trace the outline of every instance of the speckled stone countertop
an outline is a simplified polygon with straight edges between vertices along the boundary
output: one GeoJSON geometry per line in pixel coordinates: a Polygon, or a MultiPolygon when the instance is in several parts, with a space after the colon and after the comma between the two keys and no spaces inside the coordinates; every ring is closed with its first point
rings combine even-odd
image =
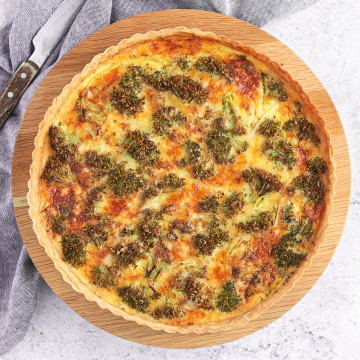
{"type": "Polygon", "coordinates": [[[282,317],[256,333],[224,345],[207,348],[183,350],[163,349],[141,345],[116,337],[97,328],[76,314],[56,296],[46,284],[42,281],[38,295],[38,306],[25,339],[2,358],[6,360],[27,359],[110,359],[118,357],[122,359],[142,359],[146,358],[167,359],[229,359],[348,359],[359,359],[360,321],[360,148],[360,31],[360,0],[323,0],[312,7],[267,24],[264,29],[287,45],[307,63],[324,85],[336,106],[346,132],[352,164],[352,191],[351,202],[347,221],[343,235],[333,258],[320,279],[301,301],[282,317]]]}

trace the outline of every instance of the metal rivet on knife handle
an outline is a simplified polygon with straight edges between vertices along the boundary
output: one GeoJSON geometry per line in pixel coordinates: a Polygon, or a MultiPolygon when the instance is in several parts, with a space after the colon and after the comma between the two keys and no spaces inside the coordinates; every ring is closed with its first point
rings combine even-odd
{"type": "Polygon", "coordinates": [[[1,93],[0,96],[0,128],[7,118],[18,102],[24,92],[35,76],[39,70],[39,68],[36,64],[29,60],[25,60],[20,66],[15,73],[1,93]]]}

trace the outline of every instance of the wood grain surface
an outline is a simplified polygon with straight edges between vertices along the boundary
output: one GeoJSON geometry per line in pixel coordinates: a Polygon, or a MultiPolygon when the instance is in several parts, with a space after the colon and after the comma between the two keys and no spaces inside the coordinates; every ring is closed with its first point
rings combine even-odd
{"type": "Polygon", "coordinates": [[[15,213],[22,238],[33,261],[45,280],[58,296],[80,315],[97,326],[115,335],[137,342],[150,345],[173,348],[190,348],[216,345],[243,337],[267,325],[281,316],[300,300],[316,282],[328,264],[341,236],[347,213],[350,191],[350,162],[346,139],[340,119],[329,96],[319,81],[302,60],[283,44],[265,32],[245,22],[220,14],[194,10],[168,10],[135,16],[113,24],[97,32],[79,44],[60,60],[40,85],[28,107],[18,134],[13,157],[12,184],[13,198],[26,196],[34,139],[38,131],[38,125],[52,101],[81,69],[97,54],[102,52],[108,47],[136,33],[144,33],[148,31],[179,26],[194,27],[228,37],[233,40],[238,40],[277,61],[301,84],[319,110],[331,135],[331,141],[335,151],[337,181],[334,208],[325,238],[317,255],[313,258],[313,262],[293,288],[284,298],[267,311],[244,327],[220,333],[196,335],[169,334],[162,331],[156,331],[118,317],[106,310],[100,309],[97,304],[87,301],[82,294],[76,293],[69,284],[65,283],[42,247],[38,242],[32,228],[32,223],[28,215],[28,210],[23,201],[16,201],[15,213]]]}

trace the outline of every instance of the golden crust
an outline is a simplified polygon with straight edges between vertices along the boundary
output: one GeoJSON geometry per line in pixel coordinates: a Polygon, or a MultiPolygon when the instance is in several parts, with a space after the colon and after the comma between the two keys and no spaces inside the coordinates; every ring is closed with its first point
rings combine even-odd
{"type": "Polygon", "coordinates": [[[334,197],[335,169],[334,152],[330,142],[330,135],[326,129],[324,121],[308,96],[302,89],[299,83],[293,80],[291,76],[276,63],[272,61],[266,56],[257,52],[253,49],[223,36],[218,36],[210,32],[204,32],[198,29],[188,29],[184,27],[178,27],[173,29],[166,29],[159,31],[151,31],[145,34],[137,34],[128,39],[121,41],[118,45],[110,47],[103,53],[95,56],[90,63],[86,65],[81,73],[74,76],[70,84],[65,86],[61,94],[53,100],[52,106],[48,109],[43,120],[39,126],[39,132],[35,139],[35,148],[32,154],[32,164],[30,170],[29,191],[27,197],[30,208],[28,213],[33,221],[33,227],[40,243],[44,247],[47,254],[53,261],[57,270],[60,271],[65,281],[71,285],[74,290],[83,294],[88,300],[96,302],[101,308],[110,310],[113,314],[121,316],[127,320],[135,321],[139,324],[148,326],[155,330],[163,330],[167,332],[190,333],[197,333],[216,332],[246,325],[248,321],[255,318],[282,298],[293,286],[311,264],[313,258],[317,252],[322,241],[329,223],[329,218],[332,211],[332,202],[334,197]],[[212,39],[227,46],[241,51],[252,56],[263,63],[275,74],[280,77],[286,85],[290,89],[300,97],[312,121],[316,123],[322,143],[329,149],[327,161],[329,165],[329,169],[326,188],[328,189],[325,198],[325,210],[320,227],[313,242],[312,248],[291,277],[279,290],[271,295],[244,315],[231,318],[221,322],[190,325],[185,327],[169,325],[146,319],[138,315],[129,313],[108,303],[96,294],[96,287],[80,280],[71,269],[61,258],[55,247],[53,240],[49,237],[49,230],[40,209],[39,182],[42,167],[49,154],[49,146],[47,146],[47,132],[54,116],[81,82],[101,64],[119,51],[137,43],[145,42],[162,37],[180,36],[181,34],[208,39],[212,39]]]}

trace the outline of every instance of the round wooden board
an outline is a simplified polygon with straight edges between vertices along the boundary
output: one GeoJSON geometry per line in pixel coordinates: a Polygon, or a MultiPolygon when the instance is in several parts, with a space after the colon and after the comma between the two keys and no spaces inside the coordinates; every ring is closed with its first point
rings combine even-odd
{"type": "Polygon", "coordinates": [[[17,139],[14,152],[12,175],[12,187],[16,217],[23,240],[33,261],[45,280],[58,296],[80,315],[97,326],[115,335],[137,342],[149,345],[172,348],[191,348],[215,345],[234,340],[250,334],[267,325],[281,316],[300,300],[316,282],[328,264],[341,236],[347,214],[350,192],[350,162],[346,139],[341,122],[332,101],[317,78],[298,56],[280,42],[265,32],[245,22],[223,15],[209,12],[193,10],[168,10],[159,12],[143,14],[117,22],[97,32],[76,46],[57,63],[38,88],[26,111],[17,139]],[[331,141],[335,151],[337,181],[333,212],[330,220],[331,224],[318,254],[314,257],[313,262],[290,292],[270,309],[244,327],[220,333],[196,335],[171,334],[161,331],[156,331],[118,317],[106,310],[99,308],[97,304],[86,300],[83,295],[76,292],[62,278],[38,241],[32,227],[32,222],[28,215],[28,207],[21,205],[28,190],[27,186],[31,156],[34,146],[33,142],[38,130],[38,125],[54,98],[60,94],[64,86],[97,54],[102,52],[108,47],[133,34],[177,26],[195,27],[237,40],[265,54],[282,65],[303,87],[319,110],[331,135],[331,141]]]}

